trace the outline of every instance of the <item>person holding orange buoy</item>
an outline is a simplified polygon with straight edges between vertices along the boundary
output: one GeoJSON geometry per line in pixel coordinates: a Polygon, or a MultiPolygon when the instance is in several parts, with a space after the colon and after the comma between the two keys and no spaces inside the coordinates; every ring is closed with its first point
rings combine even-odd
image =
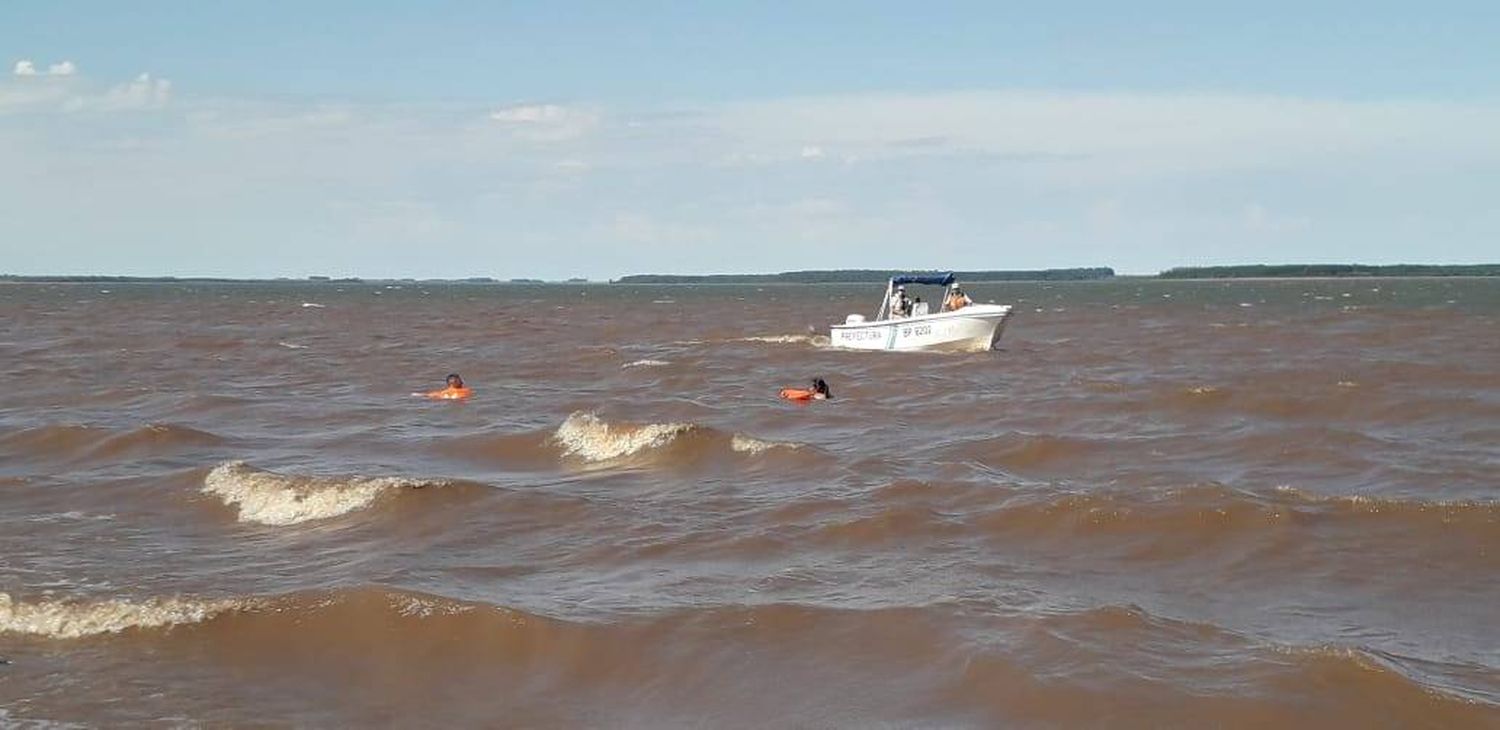
{"type": "Polygon", "coordinates": [[[823,378],[814,378],[811,382],[811,389],[797,389],[789,388],[781,390],[779,396],[784,399],[798,401],[825,400],[833,398],[828,385],[823,378]]]}
{"type": "Polygon", "coordinates": [[[435,390],[420,394],[428,398],[446,400],[461,400],[470,397],[472,392],[466,385],[459,374],[454,373],[447,376],[446,385],[443,389],[435,390]]]}

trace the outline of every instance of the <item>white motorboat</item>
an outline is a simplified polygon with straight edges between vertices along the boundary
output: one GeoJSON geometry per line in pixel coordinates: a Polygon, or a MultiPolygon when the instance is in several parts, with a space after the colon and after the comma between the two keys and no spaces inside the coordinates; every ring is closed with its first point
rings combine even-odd
{"type": "Polygon", "coordinates": [[[872,321],[859,314],[850,314],[843,324],[831,325],[830,344],[835,347],[866,350],[938,350],[981,351],[993,349],[1001,337],[1005,324],[1012,312],[1012,306],[991,304],[968,304],[956,309],[948,309],[946,296],[939,303],[939,311],[932,313],[925,311],[930,305],[920,305],[909,315],[905,315],[893,306],[900,297],[892,298],[908,284],[944,287],[944,294],[956,279],[951,273],[943,276],[923,276],[911,275],[894,277],[889,281],[883,302],[872,321]]]}

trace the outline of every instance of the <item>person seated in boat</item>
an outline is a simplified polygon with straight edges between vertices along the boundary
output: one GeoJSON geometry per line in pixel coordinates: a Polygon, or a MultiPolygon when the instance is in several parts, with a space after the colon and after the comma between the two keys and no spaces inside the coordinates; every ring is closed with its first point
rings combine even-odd
{"type": "Polygon", "coordinates": [[[890,314],[891,318],[901,318],[910,316],[912,304],[905,291],[904,286],[898,286],[892,295],[891,299],[890,314]]]}
{"type": "Polygon", "coordinates": [[[955,311],[972,304],[972,300],[964,293],[958,284],[954,284],[951,289],[944,306],[944,311],[955,311]]]}
{"type": "Polygon", "coordinates": [[[929,314],[930,312],[928,303],[923,301],[921,297],[918,296],[914,298],[912,305],[912,316],[921,316],[929,314]]]}

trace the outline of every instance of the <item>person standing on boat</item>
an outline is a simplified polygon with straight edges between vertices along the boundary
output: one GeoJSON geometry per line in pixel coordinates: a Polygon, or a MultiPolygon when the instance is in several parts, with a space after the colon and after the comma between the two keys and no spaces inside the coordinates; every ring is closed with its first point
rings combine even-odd
{"type": "Polygon", "coordinates": [[[903,317],[910,317],[912,305],[906,294],[904,286],[898,286],[891,296],[890,316],[893,318],[903,317]]]}
{"type": "Polygon", "coordinates": [[[946,300],[944,308],[947,311],[955,311],[972,304],[972,300],[963,292],[958,284],[954,283],[946,300]]]}

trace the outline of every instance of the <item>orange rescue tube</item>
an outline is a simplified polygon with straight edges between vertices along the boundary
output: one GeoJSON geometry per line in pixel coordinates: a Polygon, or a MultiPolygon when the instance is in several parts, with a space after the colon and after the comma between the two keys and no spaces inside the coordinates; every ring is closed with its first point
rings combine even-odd
{"type": "Polygon", "coordinates": [[[811,390],[787,388],[779,391],[779,397],[783,399],[798,401],[807,401],[815,398],[816,392],[811,390]]]}
{"type": "Polygon", "coordinates": [[[460,388],[448,387],[443,389],[426,392],[425,397],[432,399],[453,400],[461,400],[470,397],[472,393],[471,389],[466,387],[460,388]]]}

